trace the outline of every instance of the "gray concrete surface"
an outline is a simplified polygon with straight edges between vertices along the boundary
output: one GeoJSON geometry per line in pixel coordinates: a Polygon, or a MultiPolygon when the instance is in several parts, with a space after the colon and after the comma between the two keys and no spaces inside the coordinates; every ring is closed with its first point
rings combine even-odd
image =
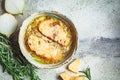
{"type": "MultiPolygon", "coordinates": [[[[91,69],[92,79],[93,80],[120,80],[120,0],[26,0],[26,7],[24,11],[23,15],[16,15],[16,17],[19,22],[19,25],[20,27],[24,19],[28,17],[31,14],[35,12],[39,12],[44,10],[57,11],[68,17],[68,18],[72,20],[76,27],[78,32],[79,40],[79,45],[78,49],[76,53],[73,57],[73,59],[78,58],[82,59],[81,60],[81,64],[80,68],[81,70],[85,68],[89,65],[91,69]]],[[[42,80],[58,80],[58,74],[64,71],[66,67],[67,63],[63,66],[55,69],[39,69],[38,68],[37,73],[42,80]]],[[[0,65],[0,80],[12,80],[12,77],[5,72],[6,73],[2,73],[2,69],[0,65]]],[[[1,15],[2,14],[2,10],[0,10],[1,15]]],[[[0,0],[1,3],[2,0],[0,0]]]]}

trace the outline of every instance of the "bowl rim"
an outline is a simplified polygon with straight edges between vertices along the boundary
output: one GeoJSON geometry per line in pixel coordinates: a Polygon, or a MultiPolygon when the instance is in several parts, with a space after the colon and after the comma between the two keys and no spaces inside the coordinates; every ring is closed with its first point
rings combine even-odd
{"type": "Polygon", "coordinates": [[[18,39],[19,46],[23,56],[27,59],[25,60],[28,60],[28,62],[39,68],[56,68],[62,66],[64,64],[65,64],[71,60],[73,55],[74,55],[77,49],[78,45],[78,34],[76,29],[74,25],[70,19],[69,19],[65,16],[55,11],[43,11],[45,12],[41,12],[35,13],[30,16],[24,20],[21,27],[20,28],[18,39]],[[35,61],[31,54],[27,54],[29,53],[27,49],[26,48],[25,44],[24,43],[24,38],[26,30],[29,24],[36,18],[42,15],[45,15],[48,14],[54,15],[60,18],[67,23],[64,24],[68,24],[70,27],[68,28],[73,28],[71,32],[73,34],[72,31],[74,31],[74,36],[72,34],[72,37],[75,37],[73,38],[75,39],[71,38],[74,40],[74,44],[73,42],[71,46],[74,46],[70,48],[74,48],[69,50],[73,52],[69,52],[72,54],[68,56],[67,55],[65,59],[61,61],[54,64],[40,64],[40,62],[35,61]]]}

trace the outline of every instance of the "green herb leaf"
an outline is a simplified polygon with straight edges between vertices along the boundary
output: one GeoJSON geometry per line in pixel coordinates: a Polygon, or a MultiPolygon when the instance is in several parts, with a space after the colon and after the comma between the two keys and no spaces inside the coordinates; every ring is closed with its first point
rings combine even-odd
{"type": "MultiPolygon", "coordinates": [[[[87,66],[86,70],[80,71],[79,72],[84,74],[84,76],[88,78],[90,80],[91,80],[91,75],[89,66],[88,68],[87,66]]],[[[80,74],[80,76],[81,76],[81,75],[80,74]]],[[[83,76],[83,75],[82,74],[82,76],[83,76]]]]}
{"type": "Polygon", "coordinates": [[[23,57],[21,53],[17,42],[11,41],[5,36],[1,34],[0,35],[0,63],[3,67],[3,69],[6,69],[8,73],[12,75],[14,80],[25,80],[25,78],[29,77],[30,80],[40,80],[38,76],[36,75],[35,70],[37,68],[27,62],[27,60],[23,57]]]}

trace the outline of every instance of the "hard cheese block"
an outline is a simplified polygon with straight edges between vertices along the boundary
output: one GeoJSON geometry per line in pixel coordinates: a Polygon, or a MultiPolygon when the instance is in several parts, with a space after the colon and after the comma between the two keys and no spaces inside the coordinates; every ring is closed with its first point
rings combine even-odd
{"type": "Polygon", "coordinates": [[[77,59],[73,61],[73,62],[68,65],[68,69],[73,72],[76,73],[80,72],[79,71],[80,59],[77,59]]]}
{"type": "Polygon", "coordinates": [[[60,76],[62,79],[63,80],[85,80],[85,77],[83,76],[71,76],[66,73],[68,72],[64,72],[60,74],[60,76]]]}
{"type": "Polygon", "coordinates": [[[83,76],[77,76],[75,77],[71,77],[71,79],[69,80],[85,80],[85,77],[83,76]]]}
{"type": "Polygon", "coordinates": [[[64,80],[70,80],[71,76],[66,73],[68,72],[64,72],[60,74],[60,77],[64,80]]]}

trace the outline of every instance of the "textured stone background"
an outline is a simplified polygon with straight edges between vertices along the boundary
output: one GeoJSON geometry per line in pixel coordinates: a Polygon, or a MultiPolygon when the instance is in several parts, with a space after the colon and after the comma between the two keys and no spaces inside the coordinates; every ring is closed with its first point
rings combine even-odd
{"type": "MultiPolygon", "coordinates": [[[[26,0],[26,7],[24,11],[23,15],[16,15],[16,17],[19,22],[19,25],[20,27],[24,19],[28,17],[31,14],[35,12],[38,12],[46,10],[55,11],[57,11],[65,15],[70,19],[72,20],[76,27],[78,32],[79,40],[79,45],[78,49],[76,53],[73,57],[73,59],[78,58],[82,59],[81,60],[81,64],[80,68],[81,70],[85,68],[89,65],[91,69],[92,79],[93,80],[120,80],[120,0],[26,0]]],[[[37,73],[42,80],[58,80],[58,74],[64,71],[67,64],[63,66],[56,69],[40,69],[36,70],[38,71],[37,73]]],[[[12,77],[5,72],[6,73],[2,73],[2,70],[0,65],[0,80],[12,80],[12,77]]],[[[0,8],[0,13],[2,14],[3,12],[0,8]]],[[[1,5],[2,4],[1,1],[3,0],[0,0],[1,5]]]]}

